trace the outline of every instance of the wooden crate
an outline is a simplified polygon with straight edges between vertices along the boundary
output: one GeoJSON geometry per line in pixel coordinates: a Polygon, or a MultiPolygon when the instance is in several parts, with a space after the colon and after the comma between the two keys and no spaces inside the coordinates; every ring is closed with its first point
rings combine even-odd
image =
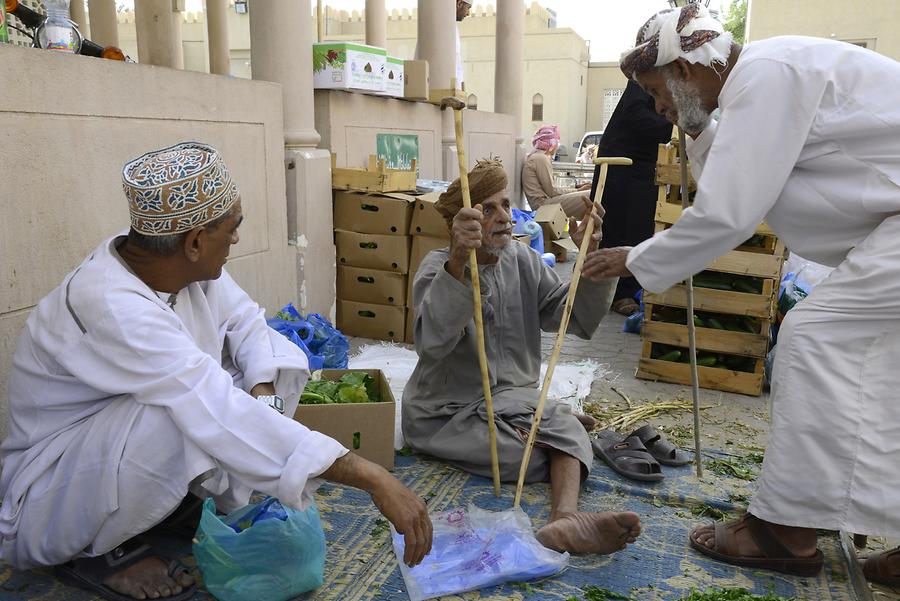
{"type": "Polygon", "coordinates": [[[410,170],[399,170],[386,168],[384,160],[378,158],[374,155],[370,155],[368,168],[337,168],[336,163],[336,155],[332,153],[332,188],[339,190],[349,190],[378,193],[415,191],[417,168],[415,159],[412,160],[410,170]]]}
{"type": "MultiPolygon", "coordinates": [[[[757,278],[762,280],[761,290],[757,293],[723,290],[694,286],[694,312],[721,315],[723,321],[729,317],[739,316],[753,318],[755,325],[752,332],[723,330],[710,327],[696,327],[697,355],[711,354],[737,358],[747,358],[745,362],[752,365],[752,371],[740,371],[723,367],[698,367],[699,385],[706,388],[752,395],[761,395],[765,359],[769,345],[769,330],[777,310],[777,297],[784,257],[784,246],[766,224],[761,224],[751,239],[711,263],[705,271],[757,278]]],[[[687,326],[683,323],[672,323],[654,318],[659,308],[681,309],[686,315],[687,295],[686,285],[679,284],[662,293],[644,293],[645,316],[641,333],[643,347],[636,375],[640,378],[658,380],[687,385],[691,383],[690,364],[663,360],[652,357],[655,345],[685,349],[689,346],[687,326]]],[[[682,211],[680,195],[681,174],[675,144],[659,146],[656,180],[659,187],[656,215],[656,232],[667,229],[680,218],[682,211]]],[[[696,183],[690,175],[689,192],[696,190],[696,183]]]]}

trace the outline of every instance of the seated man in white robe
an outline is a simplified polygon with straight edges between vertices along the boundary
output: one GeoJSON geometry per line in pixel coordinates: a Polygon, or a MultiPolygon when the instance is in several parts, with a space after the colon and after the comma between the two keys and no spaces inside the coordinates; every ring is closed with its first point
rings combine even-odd
{"type": "MultiPolygon", "coordinates": [[[[534,250],[511,239],[512,223],[506,173],[499,161],[480,161],[468,176],[474,208],[464,209],[458,179],[436,204],[452,231],[450,248],[431,252],[419,268],[414,283],[415,345],[419,360],[403,395],[403,433],[411,448],[445,460],[468,472],[488,477],[492,476],[484,395],[478,361],[471,280],[467,268],[470,250],[475,249],[479,265],[486,347],[495,416],[501,480],[516,482],[525,445],[538,402],[541,358],[541,330],[557,331],[569,288],[534,250]]],[[[547,548],[574,553],[613,553],[635,540],[641,530],[639,516],[633,513],[591,513],[578,511],[580,485],[591,469],[593,454],[587,429],[595,424],[591,417],[574,415],[568,405],[547,401],[525,481],[551,481],[551,513],[549,522],[536,535],[547,548]]],[[[598,283],[584,282],[579,286],[568,332],[589,339],[610,306],[617,278],[598,283]]],[[[572,218],[569,225],[575,243],[581,242],[587,220],[578,227],[572,218]]],[[[594,249],[600,236],[594,235],[594,249]]]]}
{"type": "MultiPolygon", "coordinates": [[[[695,201],[672,227],[637,246],[596,251],[585,261],[584,278],[634,275],[647,290],[659,292],[704,269],[713,260],[748,239],[763,219],[794,253],[836,269],[787,315],[780,329],[772,379],[772,421],[762,472],[747,514],[741,519],[695,528],[689,542],[699,552],[736,565],[809,576],[822,570],[824,555],[817,547],[817,528],[900,538],[896,491],[900,467],[900,418],[896,400],[900,377],[896,362],[900,349],[900,107],[895,98],[900,82],[900,63],[852,44],[819,38],[787,36],[756,41],[742,47],[698,3],[656,14],[639,31],[635,47],[622,57],[621,70],[654,97],[657,111],[697,140],[688,149],[695,168],[702,164],[695,201]],[[719,108],[720,119],[710,127],[710,115],[719,108]]],[[[863,567],[868,579],[900,587],[900,548],[868,557],[863,567]]]]}
{"type": "Polygon", "coordinates": [[[239,193],[218,153],[209,146],[190,142],[141,156],[124,167],[123,180],[131,216],[131,230],[104,242],[32,311],[14,354],[10,382],[10,434],[2,446],[0,556],[15,567],[59,566],[58,574],[107,598],[188,598],[194,589],[193,578],[149,549],[139,535],[171,518],[177,508],[190,506],[192,498],[214,495],[219,511],[229,511],[246,504],[253,489],[277,497],[287,506],[304,509],[323,479],[368,490],[376,506],[406,537],[407,563],[417,564],[431,547],[431,526],[424,503],[382,468],[348,452],[339,443],[291,419],[309,374],[305,354],[265,324],[261,310],[223,269],[243,216],[239,193]]]}

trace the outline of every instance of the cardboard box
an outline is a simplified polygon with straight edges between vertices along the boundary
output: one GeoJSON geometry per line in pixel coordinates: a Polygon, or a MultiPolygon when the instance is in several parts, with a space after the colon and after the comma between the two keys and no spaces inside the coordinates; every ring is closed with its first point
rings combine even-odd
{"type": "Polygon", "coordinates": [[[345,335],[356,336],[380,340],[387,340],[402,342],[405,336],[406,308],[372,303],[365,303],[343,300],[337,300],[337,326],[345,335]]]}
{"type": "Polygon", "coordinates": [[[450,242],[449,238],[439,238],[427,236],[413,236],[412,249],[410,257],[407,297],[407,304],[413,305],[413,294],[412,290],[416,272],[427,254],[434,250],[450,247],[450,242]]]}
{"type": "Polygon", "coordinates": [[[362,268],[339,266],[337,270],[337,299],[404,307],[406,305],[407,289],[407,276],[393,272],[362,268]]]}
{"type": "Polygon", "coordinates": [[[408,344],[414,344],[414,325],[415,315],[414,308],[411,306],[407,307],[406,328],[405,337],[404,341],[408,344]]]}
{"type": "Polygon", "coordinates": [[[557,240],[566,236],[567,217],[560,204],[547,204],[538,208],[535,217],[535,221],[541,225],[545,235],[545,240],[557,240]]]}
{"type": "Polygon", "coordinates": [[[548,252],[552,252],[555,256],[558,263],[563,263],[568,261],[571,255],[572,258],[576,257],[579,251],[578,247],[570,237],[567,236],[557,240],[550,241],[548,252]]]}
{"type": "Polygon", "coordinates": [[[404,86],[404,60],[396,57],[387,56],[385,68],[385,90],[377,95],[403,98],[405,93],[404,86]]]}
{"type": "Polygon", "coordinates": [[[342,89],[379,92],[385,91],[385,71],[387,56],[386,49],[354,43],[340,42],[313,43],[314,89],[342,89]]]}
{"type": "Polygon", "coordinates": [[[349,191],[335,191],[334,202],[334,229],[361,233],[406,235],[410,227],[413,207],[416,201],[416,197],[401,193],[388,193],[378,195],[349,191]]]}
{"type": "Polygon", "coordinates": [[[362,233],[335,230],[335,239],[338,265],[367,268],[394,272],[404,274],[408,273],[411,241],[409,236],[398,236],[362,233]]]}
{"type": "Polygon", "coordinates": [[[322,370],[321,374],[324,379],[337,380],[346,373],[363,371],[375,378],[381,401],[377,403],[332,404],[322,405],[299,405],[294,415],[294,419],[310,429],[324,434],[334,439],[357,455],[374,462],[389,470],[394,467],[394,436],[396,403],[385,376],[380,370],[322,370]]]}
{"type": "Polygon", "coordinates": [[[436,209],[435,205],[441,194],[440,192],[433,192],[415,197],[413,212],[409,231],[410,235],[418,236],[419,235],[444,238],[449,238],[449,231],[446,220],[436,209]]]}
{"type": "Polygon", "coordinates": [[[430,85],[429,76],[429,63],[425,60],[406,60],[404,63],[404,88],[403,97],[409,100],[428,101],[430,85]]]}

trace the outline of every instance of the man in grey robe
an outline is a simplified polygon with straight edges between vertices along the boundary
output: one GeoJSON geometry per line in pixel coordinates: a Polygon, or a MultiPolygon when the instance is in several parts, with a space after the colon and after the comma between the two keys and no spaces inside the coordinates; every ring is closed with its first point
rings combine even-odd
{"type": "MultiPolygon", "coordinates": [[[[403,395],[403,432],[411,448],[445,460],[466,471],[490,478],[491,470],[485,403],[478,361],[471,280],[467,270],[470,249],[475,249],[479,265],[486,347],[495,416],[501,480],[516,481],[538,400],[541,357],[541,330],[557,331],[569,287],[528,246],[512,241],[512,223],[505,171],[499,161],[480,161],[468,177],[474,208],[464,209],[458,179],[436,204],[451,229],[451,247],[429,253],[418,270],[413,289],[415,313],[415,345],[419,360],[403,395]]],[[[550,521],[536,535],[548,548],[575,553],[613,553],[635,540],[640,531],[639,516],[633,513],[589,513],[577,511],[580,484],[590,471],[593,455],[587,429],[593,426],[592,418],[574,415],[568,405],[547,401],[526,477],[526,482],[550,481],[552,494],[550,521]]],[[[610,306],[617,279],[596,283],[583,281],[579,287],[568,332],[589,339],[610,306]]],[[[581,242],[587,220],[578,225],[573,218],[569,227],[576,244],[581,242]]],[[[594,235],[593,248],[601,235],[594,235]]]]}

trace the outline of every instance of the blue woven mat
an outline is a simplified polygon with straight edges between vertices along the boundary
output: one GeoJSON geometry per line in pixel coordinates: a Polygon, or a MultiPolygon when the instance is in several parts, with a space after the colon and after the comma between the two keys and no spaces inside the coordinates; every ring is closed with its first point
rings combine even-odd
{"type": "MultiPolygon", "coordinates": [[[[690,467],[664,468],[667,478],[659,484],[642,484],[624,480],[598,461],[584,487],[581,506],[585,511],[634,511],[641,515],[644,531],[636,544],[612,556],[573,558],[564,574],[536,583],[514,583],[444,599],[565,601],[571,597],[582,599],[585,586],[593,585],[643,601],[680,599],[694,589],[741,587],[760,594],[771,592],[788,597],[820,601],[854,601],[855,597],[836,535],[821,535],[819,545],[826,557],[826,569],[815,578],[799,578],[733,567],[707,559],[688,548],[687,532],[703,519],[694,516],[707,506],[730,512],[751,492],[747,481],[711,474],[698,482],[690,467]]],[[[391,543],[388,529],[366,494],[346,487],[324,485],[317,496],[328,543],[325,582],[321,588],[300,598],[306,600],[408,600],[391,543]]],[[[422,458],[398,456],[395,474],[428,502],[430,510],[436,512],[473,503],[480,507],[499,511],[511,508],[514,486],[504,485],[501,499],[494,498],[490,481],[461,472],[436,461],[422,458]]],[[[19,573],[0,563],[0,599],[14,601],[92,601],[100,597],[66,587],[54,579],[50,569],[19,573]]],[[[537,527],[544,524],[549,510],[549,485],[528,485],[521,505],[537,527]]],[[[207,593],[197,592],[196,600],[213,599],[207,593]]]]}

